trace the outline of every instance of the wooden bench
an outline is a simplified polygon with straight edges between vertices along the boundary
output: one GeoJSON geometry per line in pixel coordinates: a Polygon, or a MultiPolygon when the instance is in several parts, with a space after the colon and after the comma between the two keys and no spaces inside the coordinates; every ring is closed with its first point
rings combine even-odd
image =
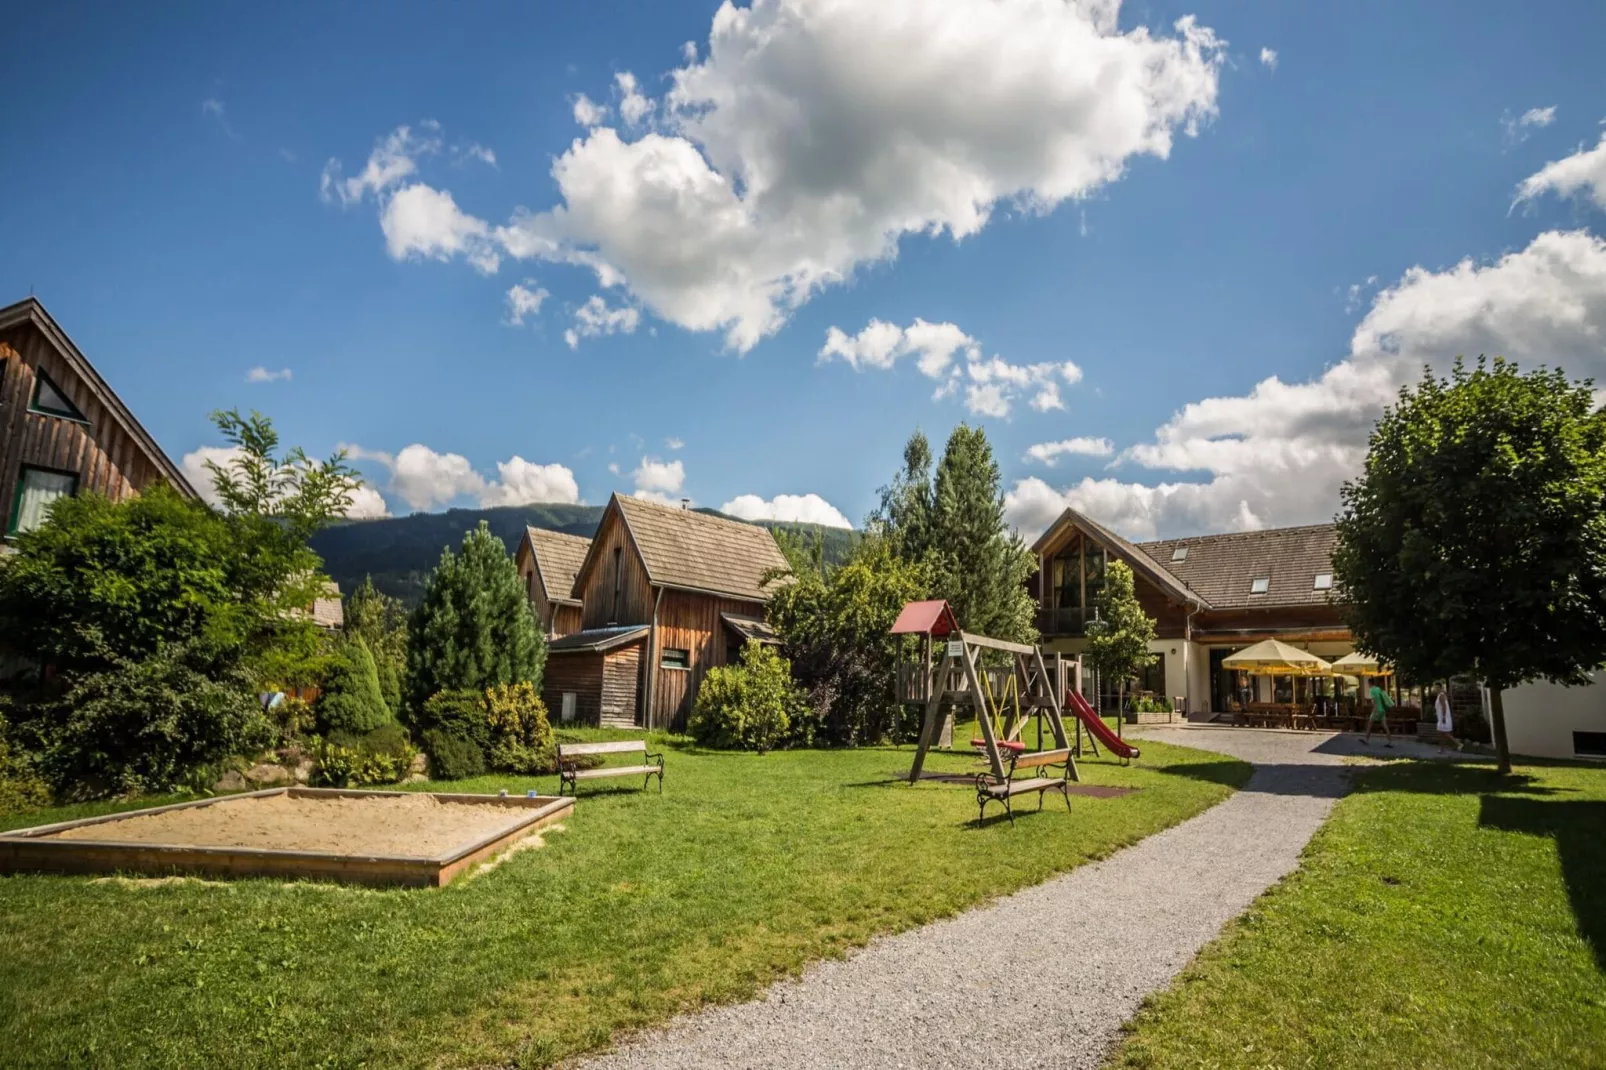
{"type": "Polygon", "coordinates": [[[648,753],[645,740],[593,743],[558,743],[557,748],[561,798],[566,787],[577,797],[579,780],[638,775],[644,776],[643,790],[650,783],[652,776],[657,775],[661,794],[663,785],[664,755],[648,753]],[[640,754],[640,764],[621,766],[603,766],[581,769],[578,758],[612,754],[640,754]]]}
{"type": "Polygon", "coordinates": [[[1027,754],[1012,752],[1005,775],[1001,780],[988,771],[976,775],[977,798],[979,807],[978,826],[982,824],[987,803],[1003,803],[1012,826],[1014,818],[1011,800],[1014,796],[1037,792],[1039,797],[1039,812],[1043,806],[1043,797],[1047,790],[1059,790],[1070,810],[1069,787],[1072,751],[1068,748],[1027,754]],[[1037,770],[1039,775],[1017,780],[1016,773],[1022,770],[1037,770]],[[1062,767],[1059,775],[1047,775],[1055,766],[1062,767]]]}

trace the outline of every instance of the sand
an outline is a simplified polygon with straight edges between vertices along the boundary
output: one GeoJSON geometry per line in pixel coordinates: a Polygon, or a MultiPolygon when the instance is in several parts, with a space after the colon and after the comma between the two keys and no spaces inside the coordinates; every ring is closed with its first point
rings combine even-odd
{"type": "Polygon", "coordinates": [[[364,856],[434,858],[482,839],[532,813],[526,809],[499,805],[443,802],[425,794],[374,798],[297,798],[284,794],[234,800],[101,823],[57,832],[51,838],[214,847],[297,850],[364,856]]]}

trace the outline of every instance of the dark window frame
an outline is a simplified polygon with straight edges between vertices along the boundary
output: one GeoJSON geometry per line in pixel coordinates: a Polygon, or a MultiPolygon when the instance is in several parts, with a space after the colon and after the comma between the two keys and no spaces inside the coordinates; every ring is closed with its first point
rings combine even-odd
{"type": "Polygon", "coordinates": [[[62,419],[89,426],[89,422],[67,394],[50,376],[41,369],[36,368],[34,386],[28,410],[33,413],[62,419]],[[66,412],[40,403],[40,396],[46,384],[70,407],[66,412]]]}
{"type": "Polygon", "coordinates": [[[1574,754],[1580,757],[1598,758],[1606,757],[1606,732],[1575,731],[1572,734],[1574,754]]]}
{"type": "Polygon", "coordinates": [[[689,671],[692,667],[690,650],[679,648],[663,648],[660,653],[660,667],[664,669],[683,671],[689,671]]]}
{"type": "Polygon", "coordinates": [[[6,539],[22,534],[18,529],[22,499],[26,489],[26,475],[31,471],[70,477],[74,483],[68,497],[77,497],[82,484],[82,478],[79,472],[39,465],[23,464],[19,466],[16,484],[6,527],[6,539]]]}

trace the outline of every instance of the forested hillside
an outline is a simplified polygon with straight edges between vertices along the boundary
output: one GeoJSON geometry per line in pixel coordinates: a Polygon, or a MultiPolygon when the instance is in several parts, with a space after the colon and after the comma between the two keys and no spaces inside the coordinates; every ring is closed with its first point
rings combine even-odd
{"type": "MultiPolygon", "coordinates": [[[[321,530],[311,541],[312,548],[322,557],[327,573],[348,593],[370,575],[378,589],[403,600],[410,607],[417,602],[428,574],[436,565],[444,548],[459,546],[464,534],[484,520],[511,552],[515,551],[527,525],[588,537],[594,533],[605,508],[601,505],[535,504],[483,509],[454,509],[439,513],[417,513],[404,517],[346,522],[321,530]]],[[[843,560],[852,544],[853,532],[804,524],[763,522],[761,526],[798,532],[822,538],[827,564],[843,560]]],[[[700,510],[722,516],[716,510],[700,510]]]]}

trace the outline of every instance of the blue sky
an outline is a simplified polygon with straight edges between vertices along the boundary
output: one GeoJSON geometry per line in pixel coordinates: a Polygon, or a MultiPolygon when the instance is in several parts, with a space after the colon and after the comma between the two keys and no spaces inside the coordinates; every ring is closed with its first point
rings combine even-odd
{"type": "Polygon", "coordinates": [[[1029,536],[1071,503],[1138,537],[1329,519],[1380,407],[1423,366],[1486,350],[1595,377],[1606,371],[1606,63],[1606,4],[1354,3],[1339,13],[1288,3],[1062,4],[1046,0],[841,4],[797,0],[717,11],[713,4],[169,5],[138,15],[97,5],[34,5],[11,16],[15,49],[5,70],[12,163],[0,173],[6,240],[0,300],[36,293],[176,460],[220,444],[206,417],[215,407],[257,407],[314,454],[350,445],[375,489],[367,512],[645,493],[762,515],[861,521],[916,425],[939,443],[960,419],[985,424],[1003,467],[1011,517],[1029,536]]]}

